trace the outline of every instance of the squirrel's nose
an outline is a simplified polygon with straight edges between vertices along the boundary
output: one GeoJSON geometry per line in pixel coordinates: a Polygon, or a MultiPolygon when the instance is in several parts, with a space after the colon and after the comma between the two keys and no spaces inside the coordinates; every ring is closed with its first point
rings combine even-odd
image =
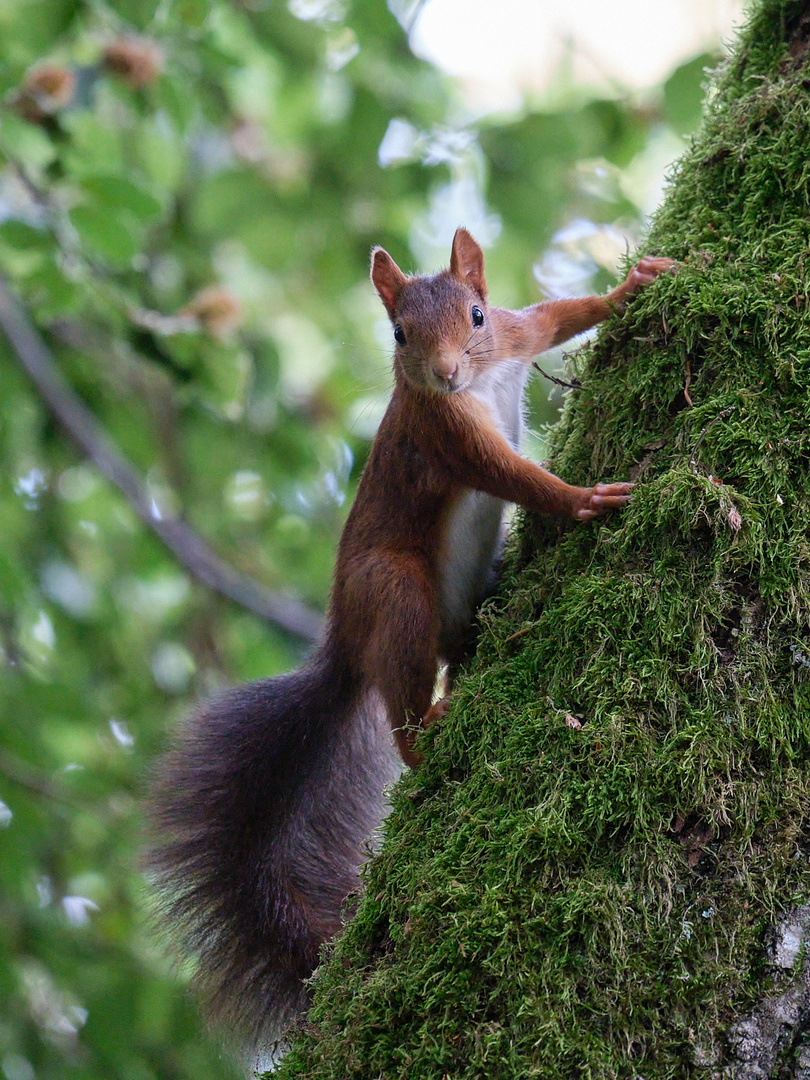
{"type": "Polygon", "coordinates": [[[436,377],[440,380],[448,382],[452,381],[457,376],[459,369],[459,365],[457,359],[448,358],[441,360],[433,365],[433,371],[436,377]]]}

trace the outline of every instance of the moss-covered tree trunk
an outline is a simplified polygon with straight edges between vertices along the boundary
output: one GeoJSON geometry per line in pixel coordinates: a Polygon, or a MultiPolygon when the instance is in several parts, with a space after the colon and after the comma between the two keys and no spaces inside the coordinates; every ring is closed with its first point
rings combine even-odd
{"type": "Polygon", "coordinates": [[[646,248],[680,260],[678,275],[660,279],[601,335],[557,433],[553,469],[572,482],[633,476],[639,484],[629,510],[604,522],[562,530],[526,520],[514,545],[500,597],[484,613],[480,651],[440,729],[427,738],[427,762],[398,788],[382,854],[371,865],[360,911],[322,970],[311,1020],[280,1069],[283,1076],[334,1078],[630,1078],[810,1076],[810,972],[810,466],[810,3],[767,0],[760,3],[710,98],[704,128],[681,164],[646,248]]]}

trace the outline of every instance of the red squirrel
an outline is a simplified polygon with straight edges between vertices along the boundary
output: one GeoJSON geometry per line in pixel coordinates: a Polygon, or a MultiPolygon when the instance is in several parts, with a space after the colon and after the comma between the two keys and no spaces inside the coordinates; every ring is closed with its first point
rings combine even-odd
{"type": "Polygon", "coordinates": [[[151,819],[156,837],[150,861],[164,898],[164,909],[184,945],[198,960],[197,984],[210,1015],[255,1048],[273,1041],[308,1001],[304,982],[316,966],[320,945],[340,928],[342,905],[357,884],[369,837],[385,815],[385,787],[401,769],[390,736],[406,766],[419,763],[413,736],[444,709],[431,704],[439,663],[459,661],[476,608],[490,588],[493,565],[501,550],[503,504],[513,501],[537,513],[586,520],[621,508],[631,496],[628,482],[573,487],[518,454],[524,389],[533,356],[597,324],[672,264],[667,258],[643,258],[609,296],[550,301],[514,311],[488,306],[483,253],[469,232],[460,228],[454,236],[449,269],[432,276],[406,276],[382,247],[372,252],[371,279],[393,325],[395,384],[340,541],[325,637],[299,671],[233,688],[201,707],[158,766],[151,793],[151,819]]]}

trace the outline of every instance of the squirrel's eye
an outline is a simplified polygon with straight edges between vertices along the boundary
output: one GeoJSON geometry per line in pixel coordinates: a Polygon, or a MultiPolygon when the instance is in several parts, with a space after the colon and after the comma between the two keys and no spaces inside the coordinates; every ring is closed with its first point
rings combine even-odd
{"type": "Polygon", "coordinates": [[[394,329],[394,337],[396,342],[400,345],[404,346],[406,343],[406,337],[404,332],[400,324],[397,324],[394,329]]]}
{"type": "Polygon", "coordinates": [[[472,322],[473,326],[477,328],[483,325],[484,321],[484,315],[481,309],[477,306],[473,306],[471,312],[472,322]]]}

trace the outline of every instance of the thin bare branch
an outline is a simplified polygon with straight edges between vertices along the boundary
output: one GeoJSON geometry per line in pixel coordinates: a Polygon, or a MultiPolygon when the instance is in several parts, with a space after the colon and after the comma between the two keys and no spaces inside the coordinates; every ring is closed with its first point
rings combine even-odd
{"type": "Polygon", "coordinates": [[[563,380],[548,373],[539,366],[537,362],[532,362],[532,366],[545,378],[555,384],[561,387],[575,390],[580,389],[582,384],[578,379],[574,378],[570,382],[563,380]]]}

